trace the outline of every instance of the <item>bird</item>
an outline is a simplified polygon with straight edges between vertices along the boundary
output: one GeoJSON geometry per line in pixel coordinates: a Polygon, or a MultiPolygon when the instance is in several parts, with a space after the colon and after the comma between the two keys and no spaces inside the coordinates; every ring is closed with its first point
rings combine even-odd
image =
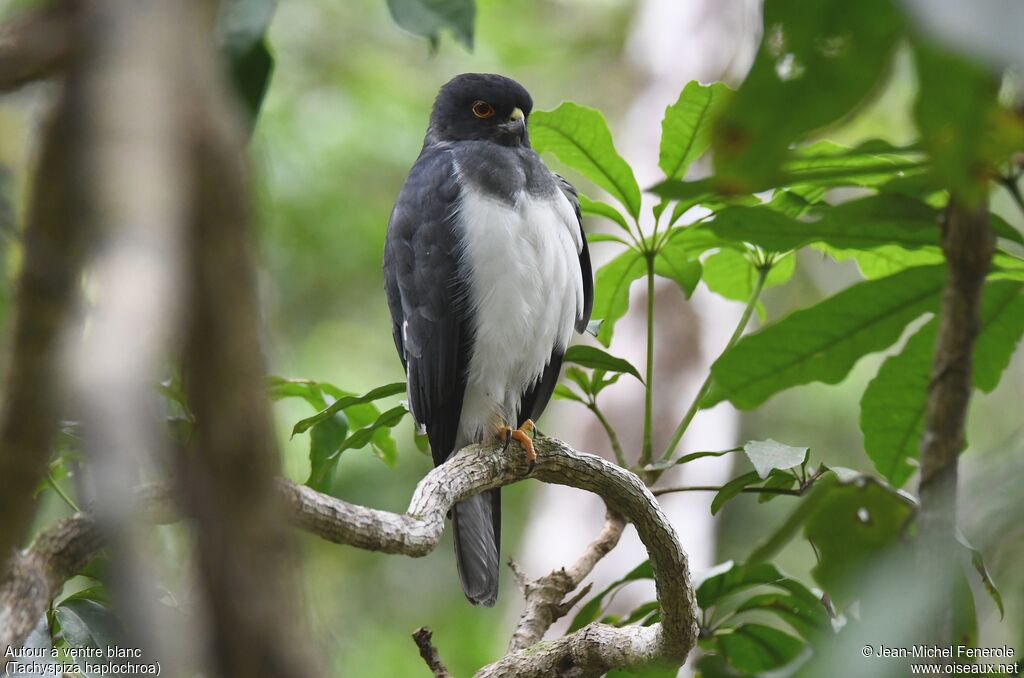
{"type": "MultiPolygon", "coordinates": [[[[530,145],[528,129],[533,100],[525,88],[510,78],[495,74],[465,73],[442,85],[434,102],[421,150],[399,191],[388,222],[383,255],[383,271],[394,342],[406,373],[408,406],[418,431],[427,435],[435,467],[470,443],[516,439],[532,467],[535,456],[530,432],[551,398],[572,332],[585,332],[593,306],[593,273],[576,189],[564,178],[550,170],[530,145]]],[[[465,597],[475,605],[494,606],[498,591],[501,518],[500,489],[491,489],[456,503],[451,512],[458,574],[465,597]]]]}

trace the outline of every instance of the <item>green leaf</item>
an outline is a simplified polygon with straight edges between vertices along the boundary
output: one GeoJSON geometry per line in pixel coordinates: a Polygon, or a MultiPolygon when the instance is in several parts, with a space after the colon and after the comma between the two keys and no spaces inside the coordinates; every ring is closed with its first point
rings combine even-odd
{"type": "Polygon", "coordinates": [[[1004,606],[1001,595],[992,578],[984,561],[984,557],[980,551],[974,548],[959,529],[956,530],[956,539],[968,552],[973,566],[979,575],[986,591],[993,600],[999,611],[1001,621],[1004,617],[1005,613],[1004,606]]]}
{"type": "MultiPolygon", "coordinates": [[[[791,489],[798,481],[797,477],[791,472],[785,472],[777,470],[772,470],[762,487],[768,489],[791,489]]],[[[775,493],[768,492],[758,495],[758,503],[765,503],[774,499],[780,495],[775,493]]]]}
{"type": "Polygon", "coordinates": [[[349,449],[358,449],[374,442],[374,453],[379,457],[389,466],[393,467],[397,461],[397,451],[392,440],[391,444],[383,443],[388,428],[392,428],[400,422],[408,411],[405,406],[399,405],[381,414],[372,424],[363,427],[354,432],[343,443],[338,450],[338,454],[349,449]]]}
{"type": "Polygon", "coordinates": [[[706,86],[692,80],[684,88],[676,102],[667,108],[663,120],[659,159],[659,166],[669,179],[684,177],[690,164],[706,151],[710,143],[711,123],[724,101],[729,90],[723,83],[715,83],[706,86]]]}
{"type": "MultiPolygon", "coordinates": [[[[303,433],[314,425],[342,410],[346,410],[355,405],[369,403],[375,400],[400,394],[406,392],[406,385],[402,381],[375,388],[361,396],[347,396],[339,398],[315,415],[299,421],[293,428],[292,435],[303,433]]],[[[348,413],[351,420],[351,413],[348,413]]]]}
{"type": "Polygon", "coordinates": [[[681,465],[700,458],[709,457],[719,457],[731,453],[739,451],[741,448],[719,451],[701,451],[687,454],[676,460],[659,461],[646,466],[643,470],[656,471],[666,469],[676,465],[681,465]]]}
{"type": "Polygon", "coordinates": [[[994,233],[999,237],[1020,245],[1024,245],[1024,235],[1000,216],[993,212],[989,212],[989,224],[994,233]]]}
{"type": "Polygon", "coordinates": [[[809,189],[815,189],[815,203],[824,198],[824,191],[836,177],[845,185],[869,188],[879,188],[899,179],[922,176],[928,161],[918,146],[898,147],[877,139],[866,141],[851,149],[827,140],[822,140],[794,149],[792,156],[783,166],[783,171],[789,185],[795,185],[798,192],[804,193],[809,189]],[[818,178],[802,185],[791,179],[805,174],[818,178]]]}
{"type": "MultiPolygon", "coordinates": [[[[757,269],[751,261],[741,253],[732,249],[723,249],[704,259],[702,278],[708,289],[728,299],[746,302],[752,294],[758,275],[757,269]]],[[[791,254],[780,258],[774,263],[765,280],[764,289],[783,284],[791,278],[795,267],[795,259],[791,254]]],[[[763,319],[763,309],[759,303],[758,312],[763,319]]]]}
{"type": "Polygon", "coordinates": [[[812,576],[841,607],[855,600],[863,578],[869,570],[868,563],[897,540],[913,511],[911,502],[873,479],[865,478],[858,482],[835,486],[825,493],[805,521],[804,536],[813,543],[819,558],[817,565],[812,569],[812,576]]]}
{"type": "Polygon", "coordinates": [[[266,383],[269,397],[274,401],[290,398],[300,398],[307,401],[311,406],[318,410],[323,409],[327,405],[321,385],[317,382],[304,379],[288,379],[275,376],[267,377],[266,383]]]}
{"type": "Polygon", "coordinates": [[[274,66],[274,59],[269,49],[266,35],[276,7],[276,0],[227,0],[219,4],[219,12],[217,20],[217,36],[220,48],[227,62],[229,73],[239,99],[242,104],[251,129],[257,118],[274,66]]]}
{"type": "Polygon", "coordinates": [[[880,194],[834,206],[830,206],[817,210],[818,221],[798,220],[767,206],[751,207],[729,207],[719,212],[707,226],[722,238],[749,242],[770,251],[783,252],[796,249],[815,242],[824,242],[833,247],[865,249],[894,243],[905,247],[938,246],[940,234],[937,210],[913,198],[889,194],[880,194]]]}
{"type": "Polygon", "coordinates": [[[804,597],[788,594],[766,593],[753,596],[745,601],[737,608],[737,612],[754,611],[763,611],[773,613],[788,624],[807,640],[811,640],[831,630],[831,623],[827,612],[820,600],[813,598],[809,601],[804,597]]]}
{"type": "Polygon", "coordinates": [[[727,659],[730,664],[743,672],[751,673],[770,670],[784,665],[796,658],[805,646],[801,640],[775,628],[759,624],[745,624],[739,627],[720,630],[720,634],[716,634],[716,640],[719,652],[727,659]]]}
{"type": "Polygon", "coordinates": [[[691,296],[701,278],[702,266],[699,260],[690,257],[688,251],[690,244],[682,237],[668,240],[658,251],[654,260],[654,270],[657,275],[673,280],[677,283],[687,298],[691,296]]]}
{"type": "Polygon", "coordinates": [[[776,566],[768,563],[750,564],[734,563],[730,561],[715,567],[715,573],[702,581],[698,586],[696,592],[697,603],[700,608],[705,610],[720,603],[726,598],[740,591],[761,585],[776,585],[786,579],[776,566]]]}
{"type": "Polygon", "coordinates": [[[712,365],[712,388],[702,402],[704,408],[728,399],[738,408],[749,409],[758,405],[777,392],[793,386],[818,381],[831,384],[841,381],[859,359],[865,355],[885,348],[897,340],[907,323],[924,313],[935,309],[945,278],[943,267],[918,267],[885,278],[856,284],[810,308],[798,311],[777,322],[743,338],[712,365]]]}
{"type": "Polygon", "coordinates": [[[637,369],[624,359],[616,357],[598,348],[584,345],[573,345],[567,350],[563,357],[564,362],[574,363],[588,368],[605,370],[604,371],[630,374],[642,382],[643,380],[637,369]]]}
{"type": "Polygon", "coordinates": [[[756,471],[751,471],[730,481],[721,487],[713,499],[711,505],[711,514],[714,515],[721,509],[724,503],[741,493],[744,488],[759,482],[760,478],[756,471]]]}
{"type": "Polygon", "coordinates": [[[837,261],[843,261],[851,258],[855,260],[864,279],[876,279],[892,275],[908,268],[942,264],[946,261],[939,247],[922,247],[918,249],[909,249],[896,245],[884,245],[866,250],[846,250],[819,244],[814,247],[827,253],[837,261]]]}
{"type": "MultiPolygon", "coordinates": [[[[917,459],[919,443],[923,430],[938,321],[933,318],[914,334],[899,353],[886,359],[862,395],[860,422],[866,452],[878,472],[896,487],[900,487],[910,478],[916,467],[907,461],[917,459]]],[[[987,283],[983,291],[978,334],[975,339],[973,380],[975,386],[989,392],[994,389],[1007,365],[1024,330],[1024,285],[1011,281],[996,281],[987,283]]]]}
{"type": "Polygon", "coordinates": [[[574,392],[567,386],[563,384],[558,384],[553,391],[552,396],[556,399],[576,401],[582,403],[586,403],[585,400],[574,392]]]}
{"type": "Polygon", "coordinates": [[[427,38],[435,48],[439,41],[441,30],[449,30],[455,39],[464,44],[467,48],[472,49],[474,40],[475,0],[387,0],[387,4],[393,19],[400,27],[413,34],[427,38]]]}
{"type": "Polygon", "coordinates": [[[309,487],[321,492],[327,492],[333,482],[334,470],[340,457],[340,449],[348,432],[348,422],[343,412],[338,412],[334,415],[314,425],[310,431],[310,450],[309,454],[311,469],[309,478],[306,483],[309,487]]]}
{"type": "Polygon", "coordinates": [[[565,102],[553,111],[535,111],[529,116],[529,127],[532,146],[539,154],[549,150],[562,162],[576,170],[615,197],[635,220],[640,214],[640,190],[630,166],[616,152],[608,126],[600,112],[596,110],[570,102],[565,102]]]}
{"type": "MultiPolygon", "coordinates": [[[[580,193],[578,197],[582,214],[588,214],[602,217],[611,220],[628,233],[632,231],[620,211],[605,202],[597,200],[593,200],[580,193]]],[[[593,236],[588,235],[588,241],[592,241],[593,236]]]]}
{"type": "Polygon", "coordinates": [[[620,579],[614,582],[593,597],[581,608],[572,621],[567,633],[571,633],[576,631],[597,619],[601,609],[601,604],[605,597],[630,581],[654,578],[653,570],[649,560],[645,560],[620,579]]]}
{"type": "Polygon", "coordinates": [[[802,464],[809,453],[809,447],[794,447],[780,443],[771,439],[762,441],[749,441],[743,446],[744,451],[762,480],[767,479],[773,469],[785,470],[802,464]]]}
{"type": "Polygon", "coordinates": [[[809,4],[803,0],[774,0],[764,5],[765,36],[747,78],[724,108],[714,126],[712,141],[717,175],[736,191],[745,191],[773,178],[786,158],[791,143],[810,132],[843,118],[872,91],[884,73],[904,29],[900,10],[889,0],[863,0],[853,3],[842,0],[823,0],[809,4]]]}
{"type": "Polygon", "coordinates": [[[646,264],[642,255],[634,250],[629,250],[619,255],[598,270],[595,277],[595,293],[592,316],[603,321],[596,336],[603,345],[608,346],[612,337],[615,323],[627,312],[629,303],[629,291],[631,284],[646,273],[646,264]]]}
{"type": "Polygon", "coordinates": [[[587,242],[591,245],[603,242],[615,242],[630,247],[630,243],[619,237],[614,235],[603,233],[593,233],[586,235],[587,242]]]}

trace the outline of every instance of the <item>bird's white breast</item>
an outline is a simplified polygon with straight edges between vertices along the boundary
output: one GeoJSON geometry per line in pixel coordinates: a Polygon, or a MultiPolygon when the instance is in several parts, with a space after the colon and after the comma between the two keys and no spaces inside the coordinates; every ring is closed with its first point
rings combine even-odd
{"type": "Polygon", "coordinates": [[[584,303],[579,253],[583,244],[574,210],[561,191],[540,199],[521,191],[513,204],[492,198],[470,184],[463,184],[457,219],[463,234],[463,260],[471,275],[470,293],[475,322],[475,335],[467,377],[467,385],[459,431],[465,441],[474,440],[495,423],[497,416],[513,426],[522,393],[539,379],[556,346],[563,351],[570,340],[576,318],[584,303]]]}

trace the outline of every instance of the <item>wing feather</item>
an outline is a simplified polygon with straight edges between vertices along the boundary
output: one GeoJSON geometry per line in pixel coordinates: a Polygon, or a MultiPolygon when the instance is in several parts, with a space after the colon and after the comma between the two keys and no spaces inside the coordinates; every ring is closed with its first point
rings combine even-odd
{"type": "Polygon", "coordinates": [[[456,222],[460,191],[457,175],[449,153],[442,149],[425,149],[412,168],[399,194],[389,221],[384,252],[385,290],[392,318],[393,337],[407,374],[409,406],[417,424],[427,430],[435,466],[441,464],[451,453],[455,444],[464,396],[473,335],[472,309],[468,303],[468,274],[461,263],[461,243],[456,222]]]}

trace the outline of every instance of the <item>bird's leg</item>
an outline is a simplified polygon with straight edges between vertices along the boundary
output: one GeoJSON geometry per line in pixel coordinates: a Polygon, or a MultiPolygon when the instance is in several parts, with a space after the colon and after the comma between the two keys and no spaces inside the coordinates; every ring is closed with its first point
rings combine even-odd
{"type": "Polygon", "coordinates": [[[499,436],[505,437],[503,452],[508,446],[512,439],[517,441],[523,449],[526,459],[529,464],[527,473],[532,472],[537,458],[532,439],[530,434],[534,429],[534,422],[528,418],[519,428],[515,429],[507,425],[502,425],[499,429],[499,436]]]}

